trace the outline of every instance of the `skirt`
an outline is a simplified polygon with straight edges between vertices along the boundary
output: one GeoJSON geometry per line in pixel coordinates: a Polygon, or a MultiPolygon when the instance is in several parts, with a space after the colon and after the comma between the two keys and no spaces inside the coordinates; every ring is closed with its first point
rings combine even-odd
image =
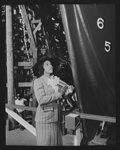
{"type": "Polygon", "coordinates": [[[36,135],[37,145],[40,146],[62,146],[62,134],[60,126],[60,123],[44,123],[36,122],[36,135]]]}

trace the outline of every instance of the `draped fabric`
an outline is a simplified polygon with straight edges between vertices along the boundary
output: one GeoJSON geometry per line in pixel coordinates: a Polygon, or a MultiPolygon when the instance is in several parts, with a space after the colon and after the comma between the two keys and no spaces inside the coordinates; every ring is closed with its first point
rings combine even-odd
{"type": "MultiPolygon", "coordinates": [[[[84,113],[99,115],[108,116],[116,116],[116,109],[115,102],[116,104],[115,89],[115,73],[114,69],[115,69],[114,63],[115,59],[114,57],[115,50],[115,46],[114,13],[114,5],[108,5],[80,4],[78,5],[60,5],[61,14],[64,28],[66,35],[67,44],[72,68],[73,76],[79,103],[81,107],[81,111],[84,113]],[[104,18],[104,29],[100,30],[97,26],[97,18],[101,16],[104,18]],[[112,42],[112,47],[109,53],[104,50],[105,40],[109,40],[109,38],[112,42]]],[[[84,135],[87,141],[91,140],[94,136],[98,126],[100,122],[91,120],[84,119],[84,135]]]]}

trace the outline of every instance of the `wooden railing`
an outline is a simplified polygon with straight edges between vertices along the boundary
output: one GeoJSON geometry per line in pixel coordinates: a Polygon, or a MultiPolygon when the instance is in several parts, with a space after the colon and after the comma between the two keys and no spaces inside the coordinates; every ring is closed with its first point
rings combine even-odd
{"type": "MultiPolygon", "coordinates": [[[[76,112],[76,113],[80,115],[80,118],[88,119],[92,120],[103,121],[107,122],[116,123],[116,118],[115,117],[105,116],[90,114],[88,114],[76,112]]],[[[10,109],[17,108],[24,109],[22,110],[36,111],[36,107],[28,107],[24,106],[12,105],[6,104],[6,107],[10,109]]]]}

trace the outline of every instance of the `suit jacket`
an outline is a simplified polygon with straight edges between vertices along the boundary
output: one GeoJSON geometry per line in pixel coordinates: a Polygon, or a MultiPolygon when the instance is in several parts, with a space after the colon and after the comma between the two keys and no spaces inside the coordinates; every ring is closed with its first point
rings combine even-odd
{"type": "Polygon", "coordinates": [[[52,87],[52,86],[47,84],[48,78],[44,75],[34,80],[34,91],[38,104],[38,106],[36,112],[35,121],[37,122],[46,123],[55,122],[59,121],[59,104],[57,102],[57,98],[55,92],[55,91],[52,87]]]}

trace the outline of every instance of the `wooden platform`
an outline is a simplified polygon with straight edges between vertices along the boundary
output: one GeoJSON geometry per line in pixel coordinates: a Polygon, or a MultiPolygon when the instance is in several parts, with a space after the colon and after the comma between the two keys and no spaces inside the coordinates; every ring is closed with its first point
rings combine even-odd
{"type": "MultiPolygon", "coordinates": [[[[33,135],[27,130],[26,129],[22,131],[19,128],[14,130],[8,131],[6,129],[6,143],[7,147],[9,145],[14,145],[12,146],[16,145],[31,146],[36,146],[36,137],[33,135]]],[[[63,146],[73,146],[75,145],[75,141],[74,137],[75,139],[74,135],[66,134],[68,135],[64,135],[63,138],[63,146]]],[[[95,137],[94,140],[88,145],[106,145],[106,139],[103,139],[99,137],[99,135],[95,137]]],[[[81,132],[80,139],[81,140],[83,135],[82,134],[81,132]]]]}
{"type": "MultiPolygon", "coordinates": [[[[25,145],[23,146],[27,145],[32,146],[36,146],[36,137],[33,135],[28,131],[26,129],[22,131],[19,129],[15,129],[17,130],[7,131],[6,132],[6,145],[25,145]]],[[[74,136],[72,135],[66,135],[64,136],[63,137],[63,145],[70,146],[74,145],[74,136]]]]}

